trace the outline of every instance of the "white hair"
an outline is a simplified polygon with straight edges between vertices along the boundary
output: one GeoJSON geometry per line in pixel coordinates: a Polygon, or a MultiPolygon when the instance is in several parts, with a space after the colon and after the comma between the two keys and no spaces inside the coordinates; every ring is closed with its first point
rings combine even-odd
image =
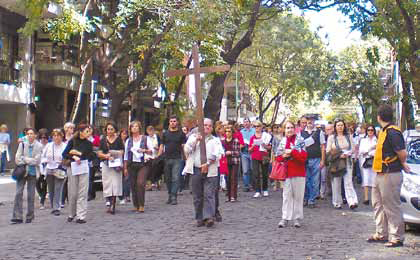
{"type": "Polygon", "coordinates": [[[213,125],[213,120],[208,118],[204,118],[203,122],[210,121],[210,124],[213,125]]]}
{"type": "Polygon", "coordinates": [[[65,129],[71,127],[75,128],[75,124],[71,122],[66,122],[68,123],[65,123],[63,128],[65,129]]]}

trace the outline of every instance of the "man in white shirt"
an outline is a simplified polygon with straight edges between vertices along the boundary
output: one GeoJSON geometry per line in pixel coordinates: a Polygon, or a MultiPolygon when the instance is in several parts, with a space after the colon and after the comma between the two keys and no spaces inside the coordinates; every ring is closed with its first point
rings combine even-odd
{"type": "Polygon", "coordinates": [[[191,155],[194,160],[194,165],[192,179],[193,202],[195,210],[195,217],[198,227],[206,225],[208,227],[214,226],[215,204],[215,192],[218,186],[218,162],[220,158],[219,147],[216,137],[211,135],[213,122],[211,120],[206,118],[204,121],[204,129],[206,146],[207,162],[203,164],[201,163],[200,154],[200,142],[203,138],[199,133],[190,135],[186,143],[184,148],[189,158],[191,155]]]}

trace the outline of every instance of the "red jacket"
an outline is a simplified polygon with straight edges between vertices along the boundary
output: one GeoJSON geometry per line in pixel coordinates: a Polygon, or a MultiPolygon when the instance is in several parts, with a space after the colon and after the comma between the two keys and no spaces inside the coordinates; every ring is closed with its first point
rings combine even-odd
{"type": "MultiPolygon", "coordinates": [[[[307,157],[307,153],[304,148],[299,149],[295,148],[292,151],[290,159],[287,160],[287,178],[300,177],[306,177],[305,164],[307,157]]],[[[290,137],[287,137],[286,145],[285,149],[290,149],[292,143],[293,146],[297,145],[296,144],[296,135],[294,135],[290,137]]],[[[280,162],[284,160],[284,159],[281,155],[276,157],[276,161],[280,162]]]]}
{"type": "MultiPolygon", "coordinates": [[[[251,153],[251,159],[254,160],[262,161],[264,156],[267,156],[268,154],[268,152],[264,152],[260,151],[260,146],[255,146],[251,153]]],[[[249,148],[250,146],[251,148],[253,144],[255,139],[257,139],[255,135],[253,135],[250,140],[249,148]]]]}

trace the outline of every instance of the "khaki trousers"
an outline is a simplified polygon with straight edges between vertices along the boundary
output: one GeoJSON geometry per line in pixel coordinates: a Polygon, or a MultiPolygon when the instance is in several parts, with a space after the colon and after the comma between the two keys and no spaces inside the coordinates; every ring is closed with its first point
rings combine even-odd
{"type": "Polygon", "coordinates": [[[404,223],[400,206],[400,195],[403,177],[401,172],[392,172],[394,173],[377,174],[375,181],[375,187],[372,188],[372,202],[374,209],[374,215],[376,227],[376,232],[378,236],[384,237],[391,241],[404,241],[404,223]]]}
{"type": "Polygon", "coordinates": [[[303,219],[303,205],[305,189],[305,183],[306,177],[295,177],[293,178],[288,178],[284,181],[283,188],[283,196],[282,215],[282,219],[290,221],[290,220],[294,220],[303,219]]]}
{"type": "Polygon", "coordinates": [[[69,203],[70,217],[74,217],[78,219],[84,220],[86,218],[87,210],[87,200],[89,181],[89,173],[78,175],[72,175],[70,166],[67,170],[68,178],[68,183],[69,203]]]}

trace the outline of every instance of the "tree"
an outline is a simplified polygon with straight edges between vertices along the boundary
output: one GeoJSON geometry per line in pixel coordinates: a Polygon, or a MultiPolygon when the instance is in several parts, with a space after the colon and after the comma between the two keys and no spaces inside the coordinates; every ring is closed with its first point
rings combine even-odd
{"type": "MultiPolygon", "coordinates": [[[[332,74],[330,56],[323,44],[316,34],[309,29],[309,24],[304,18],[295,16],[287,13],[282,13],[268,21],[261,22],[259,29],[255,34],[252,46],[247,49],[241,54],[239,63],[244,64],[245,69],[242,72],[244,80],[251,89],[256,98],[259,115],[259,120],[263,122],[265,113],[271,109],[274,103],[275,110],[271,114],[275,115],[281,100],[287,104],[293,104],[304,97],[303,93],[308,93],[312,98],[317,91],[326,87],[332,74]]],[[[275,121],[274,115],[270,121],[275,121]]]]}
{"type": "MultiPolygon", "coordinates": [[[[418,1],[402,0],[367,0],[368,9],[356,9],[349,5],[343,5],[340,9],[344,14],[348,15],[353,22],[353,28],[359,30],[365,34],[371,33],[376,36],[382,39],[386,39],[395,51],[397,58],[401,65],[401,74],[403,81],[407,82],[411,81],[417,105],[420,105],[420,25],[420,5],[418,1]]],[[[411,93],[407,88],[408,84],[404,84],[404,93],[411,93]]],[[[403,98],[410,99],[409,94],[403,98]]]]}
{"type": "Polygon", "coordinates": [[[373,123],[376,119],[374,111],[382,102],[382,98],[384,95],[384,86],[385,82],[380,79],[382,78],[390,67],[389,49],[386,43],[378,41],[374,39],[369,39],[361,44],[348,47],[338,54],[338,61],[336,69],[336,78],[332,83],[322,94],[322,96],[327,96],[333,103],[338,104],[346,103],[351,100],[356,99],[362,110],[365,122],[373,123]]]}

